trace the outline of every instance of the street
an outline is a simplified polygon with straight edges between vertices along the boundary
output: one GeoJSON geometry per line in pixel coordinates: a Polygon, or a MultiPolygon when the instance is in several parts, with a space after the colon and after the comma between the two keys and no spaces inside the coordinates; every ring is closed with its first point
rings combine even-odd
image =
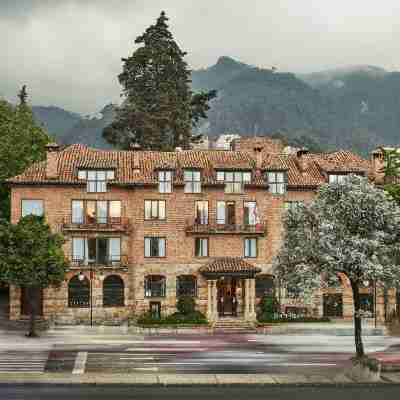
{"type": "Polygon", "coordinates": [[[205,386],[189,387],[137,387],[125,385],[113,385],[109,386],[103,385],[90,386],[84,385],[0,385],[0,400],[57,400],[86,400],[90,399],[103,400],[113,399],[118,400],[132,399],[136,400],[149,399],[177,400],[184,399],[198,400],[208,399],[229,400],[233,398],[239,400],[256,400],[260,399],[281,400],[318,400],[322,399],[327,400],[348,400],[356,400],[397,399],[399,395],[399,387],[391,385],[355,385],[325,386],[321,385],[315,386],[248,386],[242,387],[238,386],[214,387],[205,386]]]}
{"type": "MultiPolygon", "coordinates": [[[[350,365],[350,358],[354,353],[353,337],[347,336],[307,335],[251,335],[236,334],[214,335],[176,335],[143,337],[131,335],[97,335],[46,336],[38,339],[28,339],[18,336],[9,341],[7,335],[0,336],[0,373],[24,372],[41,373],[47,372],[76,374],[95,373],[164,373],[169,374],[202,373],[215,374],[219,373],[241,374],[252,373],[333,375],[340,372],[350,365]]],[[[378,336],[364,337],[366,352],[400,357],[400,339],[378,336]]]]}

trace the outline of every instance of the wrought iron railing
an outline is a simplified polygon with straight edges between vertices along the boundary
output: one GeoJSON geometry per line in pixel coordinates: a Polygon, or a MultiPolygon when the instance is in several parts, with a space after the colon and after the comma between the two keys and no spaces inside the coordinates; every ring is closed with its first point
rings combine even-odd
{"type": "Polygon", "coordinates": [[[185,230],[187,234],[247,234],[262,235],[266,235],[267,231],[266,223],[262,222],[255,224],[233,224],[210,222],[210,220],[208,224],[198,223],[200,221],[194,220],[187,220],[186,223],[185,230]]]}
{"type": "Polygon", "coordinates": [[[70,255],[70,263],[72,267],[84,269],[89,269],[95,267],[127,267],[129,260],[127,255],[123,255],[117,256],[118,255],[110,256],[106,257],[102,259],[94,259],[90,260],[74,255],[70,255]]]}
{"type": "Polygon", "coordinates": [[[85,218],[80,220],[69,217],[64,217],[62,224],[62,230],[67,231],[106,231],[123,232],[131,230],[131,224],[129,218],[125,217],[121,217],[95,218],[91,219],[85,218]]]}

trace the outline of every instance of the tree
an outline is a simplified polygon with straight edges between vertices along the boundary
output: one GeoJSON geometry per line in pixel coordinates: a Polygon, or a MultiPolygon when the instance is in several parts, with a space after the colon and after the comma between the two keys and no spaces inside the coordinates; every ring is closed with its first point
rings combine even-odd
{"type": "Polygon", "coordinates": [[[400,150],[398,149],[383,149],[384,163],[383,171],[385,175],[385,181],[391,182],[384,186],[385,189],[400,206],[400,179],[398,181],[399,183],[392,182],[397,179],[395,178],[400,178],[400,150]]]}
{"type": "Polygon", "coordinates": [[[196,126],[201,119],[206,118],[206,113],[209,108],[209,101],[216,96],[216,91],[202,92],[194,94],[190,89],[190,77],[191,73],[184,59],[186,53],[180,49],[168,27],[166,13],[162,12],[155,25],[151,25],[142,35],[136,38],[135,44],[139,46],[129,58],[123,58],[123,70],[118,79],[123,88],[124,103],[117,109],[116,120],[103,130],[103,135],[108,142],[119,147],[128,149],[132,143],[139,144],[143,149],[162,150],[172,150],[176,147],[190,148],[190,144],[197,142],[201,139],[201,135],[192,135],[192,128],[196,126]]]}
{"type": "Polygon", "coordinates": [[[400,210],[386,193],[368,182],[366,178],[350,176],[345,183],[325,185],[320,188],[313,204],[300,206],[294,210],[288,210],[284,220],[285,233],[283,245],[274,261],[277,274],[286,281],[310,292],[321,286],[322,281],[334,281],[340,273],[347,277],[352,287],[354,306],[355,344],[357,357],[362,357],[364,353],[361,323],[362,312],[360,302],[359,289],[364,281],[380,282],[393,285],[400,277],[399,255],[400,251],[399,239],[400,210]]]}
{"type": "Polygon", "coordinates": [[[51,140],[47,134],[41,127],[36,124],[32,113],[27,103],[27,94],[25,85],[19,93],[20,103],[16,107],[5,101],[0,100],[0,217],[9,219],[10,215],[10,192],[4,183],[6,179],[22,173],[25,169],[33,163],[45,159],[45,147],[51,140]]]}
{"type": "Polygon", "coordinates": [[[0,225],[0,281],[6,282],[10,285],[27,288],[28,292],[28,298],[31,312],[29,332],[27,336],[32,337],[36,337],[35,324],[37,312],[37,291],[52,285],[59,285],[64,279],[67,265],[62,246],[64,241],[62,236],[52,233],[49,227],[44,221],[42,217],[29,215],[21,219],[18,224],[12,224],[5,220],[1,220],[0,225]]]}

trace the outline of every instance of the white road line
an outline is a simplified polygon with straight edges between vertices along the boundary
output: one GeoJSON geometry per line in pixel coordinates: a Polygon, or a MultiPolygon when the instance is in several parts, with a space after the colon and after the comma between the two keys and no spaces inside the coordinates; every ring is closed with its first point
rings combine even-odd
{"type": "Polygon", "coordinates": [[[130,348],[125,350],[128,351],[133,351],[137,352],[144,351],[167,351],[171,352],[172,351],[176,352],[189,351],[196,351],[198,352],[207,350],[204,348],[170,348],[172,347],[165,348],[161,348],[155,347],[153,348],[130,348]]]}
{"type": "Polygon", "coordinates": [[[120,357],[120,360],[153,360],[156,358],[154,357],[120,357]]]}
{"type": "Polygon", "coordinates": [[[77,356],[75,360],[74,367],[72,373],[73,374],[83,374],[85,370],[85,367],[87,360],[88,353],[86,352],[78,352],[77,356]]]}
{"type": "Polygon", "coordinates": [[[155,367],[136,367],[138,368],[133,368],[134,370],[143,371],[150,371],[157,372],[159,369],[155,367]]]}

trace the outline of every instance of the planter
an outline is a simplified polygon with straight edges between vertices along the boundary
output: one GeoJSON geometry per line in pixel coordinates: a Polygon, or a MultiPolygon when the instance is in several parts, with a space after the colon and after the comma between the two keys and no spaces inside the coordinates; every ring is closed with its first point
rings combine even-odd
{"type": "Polygon", "coordinates": [[[357,382],[376,382],[380,381],[381,369],[382,367],[380,362],[376,359],[370,358],[366,356],[360,358],[356,357],[352,358],[352,366],[346,374],[349,378],[357,382]]]}

